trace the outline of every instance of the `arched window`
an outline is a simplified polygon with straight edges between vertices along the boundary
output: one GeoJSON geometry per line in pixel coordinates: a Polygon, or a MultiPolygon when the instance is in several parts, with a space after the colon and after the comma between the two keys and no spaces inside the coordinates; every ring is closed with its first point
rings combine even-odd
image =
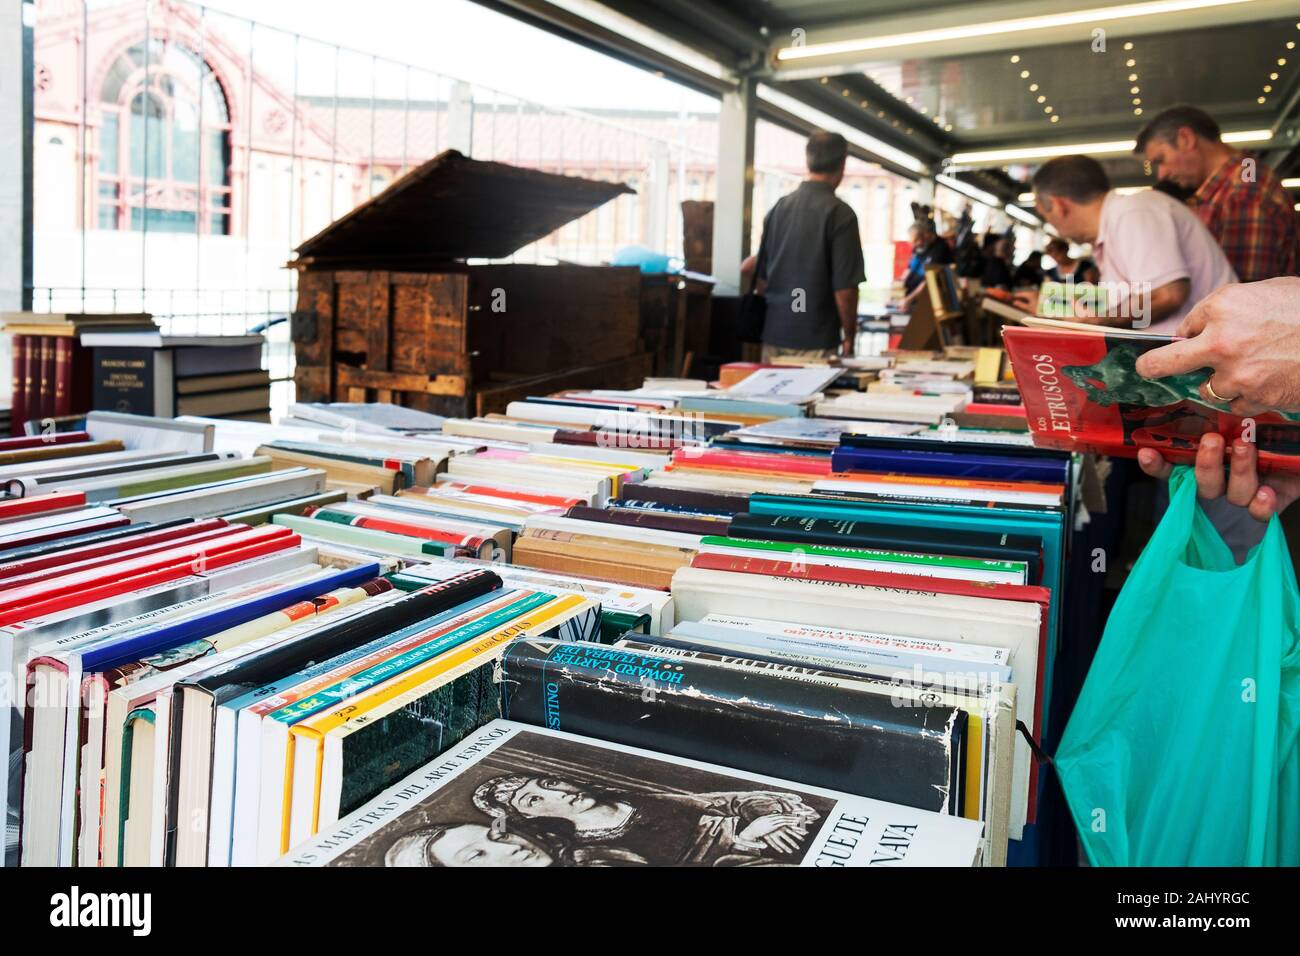
{"type": "Polygon", "coordinates": [[[230,116],[225,94],[211,67],[191,50],[170,40],[152,39],[129,48],[110,67],[100,93],[103,120],[99,133],[99,160],[97,174],[97,224],[103,229],[152,231],[227,234],[230,230],[231,191],[230,176],[230,116]]]}

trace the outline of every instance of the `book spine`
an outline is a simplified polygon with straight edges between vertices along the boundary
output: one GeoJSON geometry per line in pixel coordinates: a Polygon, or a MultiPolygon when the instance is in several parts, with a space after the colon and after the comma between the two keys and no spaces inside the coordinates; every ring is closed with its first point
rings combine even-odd
{"type": "Polygon", "coordinates": [[[823,457],[798,457],[786,455],[751,453],[688,450],[674,453],[671,468],[692,468],[755,472],[765,474],[788,474],[819,477],[827,475],[831,469],[823,457]]]}
{"type": "Polygon", "coordinates": [[[12,335],[12,380],[10,434],[14,436],[23,436],[23,425],[27,417],[28,383],[28,363],[29,337],[24,335],[12,335]]]}
{"type": "Polygon", "coordinates": [[[651,510],[637,511],[629,509],[604,509],[587,506],[576,506],[569,509],[564,517],[596,522],[649,528],[695,535],[706,535],[725,530],[727,522],[651,510]]]}
{"type": "Polygon", "coordinates": [[[73,351],[77,344],[75,338],[59,337],[53,340],[55,351],[55,367],[53,403],[53,413],[56,418],[72,414],[72,365],[73,351]]]}
{"type": "Polygon", "coordinates": [[[507,647],[499,669],[504,718],[880,799],[939,812],[955,812],[957,791],[953,760],[960,743],[959,710],[948,707],[920,708],[897,707],[890,696],[834,683],[838,675],[816,672],[831,680],[814,682],[792,679],[776,671],[733,668],[711,662],[626,651],[597,644],[518,641],[507,647]]]}
{"type": "Polygon", "coordinates": [[[23,498],[0,499],[0,521],[69,509],[86,503],[84,491],[57,491],[23,498]]]}
{"type": "Polygon", "coordinates": [[[69,414],[78,415],[89,412],[92,408],[93,374],[93,359],[91,350],[81,345],[78,340],[72,338],[70,353],[70,377],[71,385],[69,414]]]}
{"type": "Polygon", "coordinates": [[[500,577],[491,571],[476,570],[438,582],[377,607],[369,613],[333,623],[313,633],[309,647],[297,641],[293,645],[276,647],[190,682],[205,687],[228,687],[243,692],[259,685],[269,683],[317,661],[344,654],[371,640],[429,618],[474,598],[503,587],[500,577]]]}
{"type": "Polygon", "coordinates": [[[56,364],[57,350],[57,339],[52,336],[41,336],[40,356],[41,368],[39,401],[40,417],[44,419],[55,415],[55,395],[57,368],[56,364]]]}
{"type": "Polygon", "coordinates": [[[405,521],[362,515],[356,515],[327,508],[313,508],[304,511],[304,517],[366,529],[402,535],[477,550],[492,540],[478,535],[439,530],[405,521]]]}
{"type": "Polygon", "coordinates": [[[495,610],[486,613],[442,634],[349,675],[269,714],[269,718],[286,723],[295,723],[343,702],[347,698],[356,697],[385,681],[403,674],[487,632],[505,626],[511,621],[554,600],[554,596],[540,592],[534,592],[495,610]]]}
{"type": "Polygon", "coordinates": [[[754,574],[900,590],[911,590],[939,594],[1030,601],[1041,605],[1045,617],[1051,591],[1040,586],[973,581],[824,565],[706,553],[700,553],[691,561],[691,567],[709,570],[754,574]]]}
{"type": "Polygon", "coordinates": [[[748,496],[744,495],[681,489],[638,483],[626,483],[620,487],[619,499],[634,499],[638,501],[698,509],[706,512],[733,514],[747,510],[748,496]]]}
{"type": "Polygon", "coordinates": [[[1061,468],[1054,462],[996,456],[969,455],[923,451],[897,452],[857,448],[844,448],[832,452],[832,467],[835,473],[849,474],[856,472],[888,472],[926,476],[1000,480],[1024,480],[1050,483],[1059,479],[1061,468]]]}
{"type": "Polygon", "coordinates": [[[25,405],[25,417],[27,421],[38,420],[42,417],[40,401],[42,365],[41,358],[41,350],[42,336],[33,335],[27,337],[28,344],[26,357],[27,371],[26,377],[27,393],[27,399],[25,405]]]}
{"type": "Polygon", "coordinates": [[[145,536],[127,539],[125,550],[121,542],[96,548],[72,551],[23,562],[16,568],[12,565],[0,565],[0,591],[31,584],[43,579],[52,579],[55,584],[58,578],[66,574],[87,572],[102,566],[143,559],[150,555],[184,545],[197,546],[214,538],[238,533],[239,528],[223,524],[218,526],[199,529],[182,537],[173,531],[164,532],[158,537],[145,536]]]}
{"type": "MultiPolygon", "coordinates": [[[[120,595],[189,577],[195,573],[195,562],[191,558],[151,572],[115,578],[102,583],[89,584],[78,590],[52,597],[44,597],[33,602],[0,613],[0,627],[69,609],[120,595]]],[[[295,534],[293,540],[278,539],[256,542],[235,550],[207,558],[205,571],[209,572],[298,546],[299,540],[295,534]]]]}
{"type": "Polygon", "coordinates": [[[83,431],[59,432],[49,435],[35,436],[17,435],[7,438],[0,438],[0,453],[19,450],[26,450],[53,445],[75,444],[91,441],[89,434],[83,431]]]}
{"type": "Polygon", "coordinates": [[[939,530],[888,524],[876,524],[850,519],[811,518],[791,515],[764,515],[745,513],[732,518],[727,535],[734,538],[769,539],[844,547],[870,548],[911,552],[950,554],[971,558],[1024,559],[1019,546],[1029,544],[1023,541],[1013,541],[1011,536],[972,531],[939,530]]]}

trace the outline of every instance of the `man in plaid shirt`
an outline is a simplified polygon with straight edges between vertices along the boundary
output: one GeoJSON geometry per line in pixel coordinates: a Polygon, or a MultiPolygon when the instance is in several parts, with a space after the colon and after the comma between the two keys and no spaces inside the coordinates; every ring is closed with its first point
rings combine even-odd
{"type": "Polygon", "coordinates": [[[1175,106],[1161,112],[1138,133],[1135,152],[1144,156],[1158,176],[1194,193],[1188,202],[1223,249],[1239,280],[1244,283],[1300,274],[1300,241],[1294,204],[1270,168],[1223,143],[1217,123],[1205,112],[1190,106],[1175,106]]]}

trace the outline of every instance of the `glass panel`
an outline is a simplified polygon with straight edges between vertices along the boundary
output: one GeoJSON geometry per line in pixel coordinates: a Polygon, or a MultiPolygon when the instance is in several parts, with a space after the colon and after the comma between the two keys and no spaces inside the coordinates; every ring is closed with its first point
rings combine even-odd
{"type": "Polygon", "coordinates": [[[229,140],[228,134],[223,131],[208,131],[205,135],[207,146],[207,180],[209,185],[220,186],[226,185],[229,181],[229,167],[230,163],[229,140]]]}
{"type": "Polygon", "coordinates": [[[199,139],[197,105],[182,100],[173,101],[172,129],[172,178],[178,182],[197,183],[199,178],[199,139]]]}
{"type": "Polygon", "coordinates": [[[107,73],[105,81],[101,91],[101,101],[105,103],[116,104],[121,101],[122,88],[125,82],[136,69],[134,62],[127,56],[122,56],[117,59],[107,73]]]}
{"type": "Polygon", "coordinates": [[[164,112],[163,104],[154,96],[142,93],[137,95],[131,102],[130,151],[131,175],[139,177],[159,178],[164,175],[165,144],[163,140],[164,130],[162,119],[164,112]],[[148,161],[146,166],[146,150],[148,155],[148,161]]]}
{"type": "Polygon", "coordinates": [[[100,150],[101,154],[99,167],[102,172],[116,175],[119,171],[119,115],[115,112],[105,111],[100,132],[100,150]]]}
{"type": "Polygon", "coordinates": [[[143,223],[147,221],[149,232],[193,233],[195,229],[195,211],[166,210],[150,208],[145,211],[135,206],[131,211],[131,221],[132,229],[138,231],[143,228],[143,223]]]}
{"type": "Polygon", "coordinates": [[[212,214],[210,217],[209,232],[214,235],[227,235],[229,231],[229,216],[224,214],[212,214]]]}

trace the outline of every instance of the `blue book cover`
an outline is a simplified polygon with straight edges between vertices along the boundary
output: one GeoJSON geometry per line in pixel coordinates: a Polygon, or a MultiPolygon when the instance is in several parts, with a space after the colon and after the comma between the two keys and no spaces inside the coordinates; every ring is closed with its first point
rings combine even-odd
{"type": "Polygon", "coordinates": [[[781,418],[804,417],[804,407],[798,404],[754,399],[720,398],[698,396],[684,396],[677,407],[684,411],[711,412],[724,415],[753,416],[768,416],[781,418]]]}
{"type": "Polygon", "coordinates": [[[87,649],[81,656],[83,672],[103,671],[187,642],[207,637],[335,589],[357,585],[380,575],[378,563],[370,563],[342,570],[241,603],[220,608],[214,611],[171,623],[122,640],[87,649]]]}
{"type": "Polygon", "coordinates": [[[472,621],[349,676],[304,698],[270,713],[268,718],[285,723],[295,723],[322,711],[384,681],[404,673],[482,634],[503,627],[519,616],[554,600],[554,595],[543,592],[535,592],[472,621]]]}
{"type": "Polygon", "coordinates": [[[260,701],[266,697],[288,690],[300,683],[313,679],[341,665],[360,658],[466,612],[480,605],[509,596],[512,592],[497,590],[474,597],[454,607],[395,632],[383,635],[342,655],[324,660],[273,683],[264,685],[235,698],[221,703],[221,707],[237,711],[260,701]]]}
{"type": "Polygon", "coordinates": [[[858,471],[997,480],[1020,480],[1050,483],[1064,482],[1062,464],[1056,461],[1008,456],[981,455],[928,449],[899,451],[889,449],[841,448],[832,452],[832,467],[835,472],[844,473],[858,471]]]}

